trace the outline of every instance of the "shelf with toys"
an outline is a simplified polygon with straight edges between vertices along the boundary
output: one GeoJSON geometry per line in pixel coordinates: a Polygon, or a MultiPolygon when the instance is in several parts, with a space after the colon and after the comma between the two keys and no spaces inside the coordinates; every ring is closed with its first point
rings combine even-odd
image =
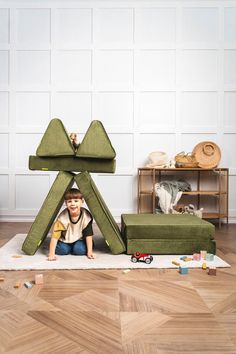
{"type": "Polygon", "coordinates": [[[229,173],[228,168],[156,168],[143,167],[145,168],[138,168],[138,213],[158,213],[158,208],[160,203],[160,199],[158,195],[158,189],[164,182],[168,183],[170,181],[185,181],[189,188],[181,191],[181,196],[176,205],[173,206],[174,212],[184,211],[187,205],[188,206],[194,207],[194,210],[202,210],[202,217],[205,219],[217,219],[220,227],[222,221],[226,221],[228,224],[228,197],[229,173]]]}

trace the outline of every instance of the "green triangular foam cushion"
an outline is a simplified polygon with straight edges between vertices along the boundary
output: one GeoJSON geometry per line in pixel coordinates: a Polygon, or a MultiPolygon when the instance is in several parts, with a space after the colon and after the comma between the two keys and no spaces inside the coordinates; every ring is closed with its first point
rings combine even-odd
{"type": "Polygon", "coordinates": [[[68,134],[63,124],[60,119],[55,118],[51,120],[46,130],[36,151],[36,155],[41,157],[64,156],[74,156],[75,152],[72,144],[68,134]]]}
{"type": "Polygon", "coordinates": [[[98,158],[111,159],[115,158],[116,153],[104,128],[101,122],[97,120],[91,121],[91,123],[76,153],[76,157],[98,158]]]}

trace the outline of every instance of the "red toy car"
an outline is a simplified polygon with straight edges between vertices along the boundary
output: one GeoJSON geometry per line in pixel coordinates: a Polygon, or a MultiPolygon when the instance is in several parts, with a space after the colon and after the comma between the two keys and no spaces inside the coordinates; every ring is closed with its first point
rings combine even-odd
{"type": "Polygon", "coordinates": [[[145,262],[146,264],[150,264],[153,260],[153,256],[150,255],[146,253],[141,253],[137,251],[138,252],[133,253],[131,256],[131,261],[135,263],[138,262],[145,262]]]}

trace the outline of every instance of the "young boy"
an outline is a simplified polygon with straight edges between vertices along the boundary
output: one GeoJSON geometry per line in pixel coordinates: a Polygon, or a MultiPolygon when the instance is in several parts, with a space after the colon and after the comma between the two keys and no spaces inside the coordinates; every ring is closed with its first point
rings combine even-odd
{"type": "Polygon", "coordinates": [[[93,233],[92,224],[93,220],[92,216],[88,210],[82,207],[84,200],[80,191],[76,188],[72,188],[65,193],[65,203],[67,208],[60,213],[54,225],[50,243],[48,260],[51,261],[58,259],[55,255],[65,255],[69,254],[78,255],[83,255],[87,254],[88,258],[92,259],[96,258],[93,252],[93,233]]]}

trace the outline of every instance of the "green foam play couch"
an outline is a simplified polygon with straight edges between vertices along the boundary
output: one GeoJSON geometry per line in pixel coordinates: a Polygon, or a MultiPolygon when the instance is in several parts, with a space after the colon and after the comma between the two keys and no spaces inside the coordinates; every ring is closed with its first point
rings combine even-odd
{"type": "Polygon", "coordinates": [[[214,238],[215,226],[210,223],[195,216],[189,215],[179,215],[165,214],[161,215],[149,214],[121,214],[121,229],[122,237],[127,249],[127,254],[131,254],[137,251],[142,252],[156,254],[191,254],[205,250],[210,253],[215,254],[216,248],[216,244],[214,238]]]}

